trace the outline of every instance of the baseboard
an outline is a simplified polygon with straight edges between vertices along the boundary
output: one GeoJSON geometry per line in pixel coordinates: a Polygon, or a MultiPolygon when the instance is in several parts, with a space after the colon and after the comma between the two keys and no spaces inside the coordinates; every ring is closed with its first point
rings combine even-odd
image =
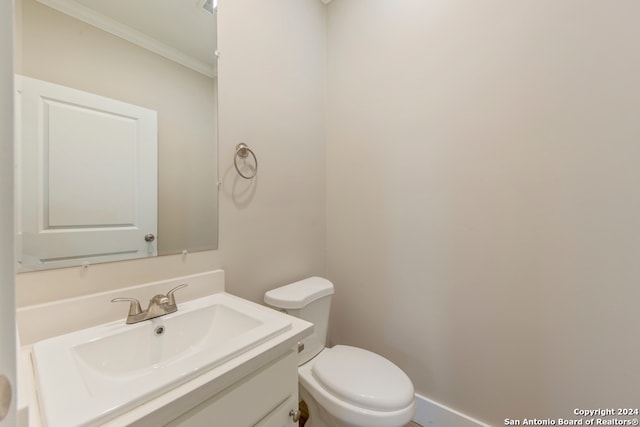
{"type": "Polygon", "coordinates": [[[415,421],[425,427],[492,427],[487,424],[479,421],[444,405],[416,393],[416,413],[414,417],[415,421]]]}

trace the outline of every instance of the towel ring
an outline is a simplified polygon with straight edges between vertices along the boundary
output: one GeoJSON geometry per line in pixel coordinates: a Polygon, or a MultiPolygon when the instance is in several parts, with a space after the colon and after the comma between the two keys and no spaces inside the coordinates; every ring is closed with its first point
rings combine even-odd
{"type": "Polygon", "coordinates": [[[247,179],[251,179],[255,177],[257,173],[258,167],[258,163],[257,158],[254,152],[244,143],[240,143],[236,146],[236,150],[234,158],[234,165],[239,175],[243,178],[247,179]],[[250,153],[255,163],[255,167],[252,175],[246,175],[241,172],[238,166],[238,158],[246,159],[250,153]]]}

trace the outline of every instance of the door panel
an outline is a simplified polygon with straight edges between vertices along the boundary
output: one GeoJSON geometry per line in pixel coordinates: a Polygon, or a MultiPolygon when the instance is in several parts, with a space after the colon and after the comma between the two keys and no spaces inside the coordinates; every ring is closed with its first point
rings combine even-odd
{"type": "Polygon", "coordinates": [[[19,261],[23,270],[77,265],[81,262],[111,261],[143,257],[156,254],[157,241],[147,242],[145,235],[157,235],[157,115],[155,111],[108,98],[39,80],[18,76],[18,94],[22,117],[18,120],[20,139],[21,214],[19,244],[22,250],[19,261]]]}
{"type": "Polygon", "coordinates": [[[13,114],[13,1],[1,1],[0,6],[0,94],[0,161],[0,216],[0,426],[12,427],[17,425],[16,416],[16,347],[15,324],[15,302],[14,231],[14,195],[13,114]]]}

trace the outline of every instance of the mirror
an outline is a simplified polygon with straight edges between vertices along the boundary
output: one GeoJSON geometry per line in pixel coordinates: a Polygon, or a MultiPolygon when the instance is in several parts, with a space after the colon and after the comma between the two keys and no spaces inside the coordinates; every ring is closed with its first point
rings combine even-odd
{"type": "MultiPolygon", "coordinates": [[[[215,5],[212,0],[56,0],[16,0],[16,74],[131,104],[157,113],[157,233],[154,237],[154,249],[138,256],[160,255],[216,249],[218,236],[217,225],[217,105],[215,5]]],[[[17,257],[22,261],[18,271],[29,271],[113,260],[94,256],[88,249],[85,257],[70,257],[59,262],[43,262],[41,258],[31,256],[32,248],[21,254],[19,245],[17,257]]],[[[32,216],[42,212],[26,212],[32,216]]],[[[29,205],[18,202],[19,207],[29,205]]]]}

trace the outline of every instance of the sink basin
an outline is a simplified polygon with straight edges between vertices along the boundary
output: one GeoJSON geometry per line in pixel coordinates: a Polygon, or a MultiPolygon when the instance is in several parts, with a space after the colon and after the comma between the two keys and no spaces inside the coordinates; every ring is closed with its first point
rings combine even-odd
{"type": "Polygon", "coordinates": [[[94,425],[114,417],[251,349],[290,328],[292,322],[278,312],[224,293],[220,293],[179,304],[178,312],[127,326],[124,319],[38,342],[32,348],[40,406],[48,427],[62,427],[94,425]]]}

